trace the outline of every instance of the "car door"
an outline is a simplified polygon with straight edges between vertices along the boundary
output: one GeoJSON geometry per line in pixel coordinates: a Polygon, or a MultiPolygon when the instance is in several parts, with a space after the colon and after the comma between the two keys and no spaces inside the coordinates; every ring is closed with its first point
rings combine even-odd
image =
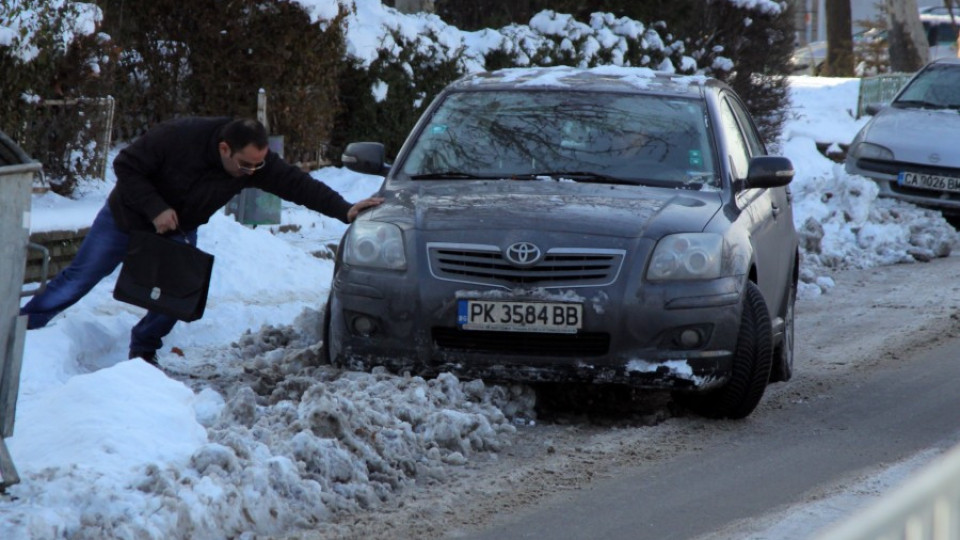
{"type": "MultiPolygon", "coordinates": [[[[754,252],[758,283],[772,313],[779,308],[784,284],[785,269],[791,257],[784,257],[783,241],[790,236],[784,236],[785,225],[793,226],[785,220],[793,220],[788,208],[785,188],[773,189],[749,188],[736,193],[736,203],[741,212],[738,220],[749,231],[754,252]]],[[[765,149],[745,108],[733,94],[725,93],[720,99],[719,114],[727,145],[726,150],[731,172],[736,180],[746,179],[751,158],[766,154],[765,149]]]]}

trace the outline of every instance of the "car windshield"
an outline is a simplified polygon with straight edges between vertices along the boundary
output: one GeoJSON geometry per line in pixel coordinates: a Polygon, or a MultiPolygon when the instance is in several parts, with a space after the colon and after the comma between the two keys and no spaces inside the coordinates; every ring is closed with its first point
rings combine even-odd
{"type": "Polygon", "coordinates": [[[573,91],[478,91],[451,92],[434,112],[414,143],[401,168],[404,174],[415,180],[469,180],[483,178],[529,180],[548,180],[695,188],[719,186],[702,101],[689,98],[617,93],[603,94],[573,91]]]}
{"type": "Polygon", "coordinates": [[[911,107],[956,109],[960,108],[960,65],[952,64],[935,64],[930,66],[917,75],[897,98],[893,103],[894,106],[905,108],[911,107]]]}

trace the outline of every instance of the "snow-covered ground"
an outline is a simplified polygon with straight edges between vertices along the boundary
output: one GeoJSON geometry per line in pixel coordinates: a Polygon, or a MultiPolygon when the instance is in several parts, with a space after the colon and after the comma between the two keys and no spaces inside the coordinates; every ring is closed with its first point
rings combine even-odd
{"type": "MultiPolygon", "coordinates": [[[[14,436],[6,440],[23,481],[0,499],[0,538],[222,538],[311,528],[341,513],[375,507],[416,482],[443,482],[450,471],[478,455],[498,453],[516,430],[535,421],[534,396],[530,388],[493,386],[444,376],[432,380],[375,373],[346,373],[317,365],[319,321],[331,278],[332,262],[313,255],[341,236],[344,225],[301,208],[284,205],[282,234],[274,227],[247,228],[220,213],[200,230],[200,246],[217,256],[207,312],[201,321],[178,325],[165,341],[160,370],[126,356],[129,331],[143,311],[111,299],[115,273],[44,329],[28,332],[14,436]]],[[[848,142],[865,120],[852,118],[857,96],[857,79],[792,78],[792,114],[781,147],[795,163],[795,222],[804,233],[804,296],[830,295],[829,269],[893,264],[943,253],[956,237],[953,229],[935,212],[876,198],[876,187],[866,179],[850,177],[816,150],[815,142],[848,142]]],[[[111,173],[106,182],[84,182],[75,201],[49,194],[33,196],[32,231],[88,226],[114,181],[111,173]]],[[[330,167],[313,174],[354,201],[375,192],[381,179],[330,167]]]]}

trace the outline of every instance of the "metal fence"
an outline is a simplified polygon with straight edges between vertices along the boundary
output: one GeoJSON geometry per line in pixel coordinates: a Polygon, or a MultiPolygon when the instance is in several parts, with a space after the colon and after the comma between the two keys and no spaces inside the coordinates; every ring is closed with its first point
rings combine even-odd
{"type": "Polygon", "coordinates": [[[898,489],[885,496],[872,506],[819,536],[816,540],[960,540],[960,447],[956,447],[923,469],[898,489]]]}
{"type": "Polygon", "coordinates": [[[897,93],[903,86],[913,75],[908,73],[896,73],[892,74],[885,74],[867,77],[862,77],[858,96],[857,117],[858,119],[866,113],[866,108],[871,105],[882,105],[890,102],[897,93]]]}
{"type": "Polygon", "coordinates": [[[84,98],[65,100],[44,100],[37,105],[37,113],[33,121],[33,136],[42,138],[34,158],[40,161],[55,174],[60,173],[82,177],[93,177],[105,179],[108,162],[108,156],[112,142],[112,132],[116,105],[113,96],[95,98],[84,98]],[[77,162],[71,162],[62,155],[65,148],[86,153],[85,157],[77,162]]]}

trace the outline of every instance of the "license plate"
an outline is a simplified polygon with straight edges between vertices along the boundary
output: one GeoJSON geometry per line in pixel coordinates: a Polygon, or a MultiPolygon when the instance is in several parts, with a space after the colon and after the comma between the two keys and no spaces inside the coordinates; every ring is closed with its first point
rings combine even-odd
{"type": "Polygon", "coordinates": [[[526,302],[492,301],[484,300],[458,300],[458,326],[465,330],[481,330],[556,333],[576,333],[582,326],[582,305],[572,303],[526,302]]]}
{"type": "Polygon", "coordinates": [[[960,178],[930,174],[926,174],[910,172],[900,172],[898,175],[898,184],[904,186],[941,191],[960,192],[960,178]]]}

